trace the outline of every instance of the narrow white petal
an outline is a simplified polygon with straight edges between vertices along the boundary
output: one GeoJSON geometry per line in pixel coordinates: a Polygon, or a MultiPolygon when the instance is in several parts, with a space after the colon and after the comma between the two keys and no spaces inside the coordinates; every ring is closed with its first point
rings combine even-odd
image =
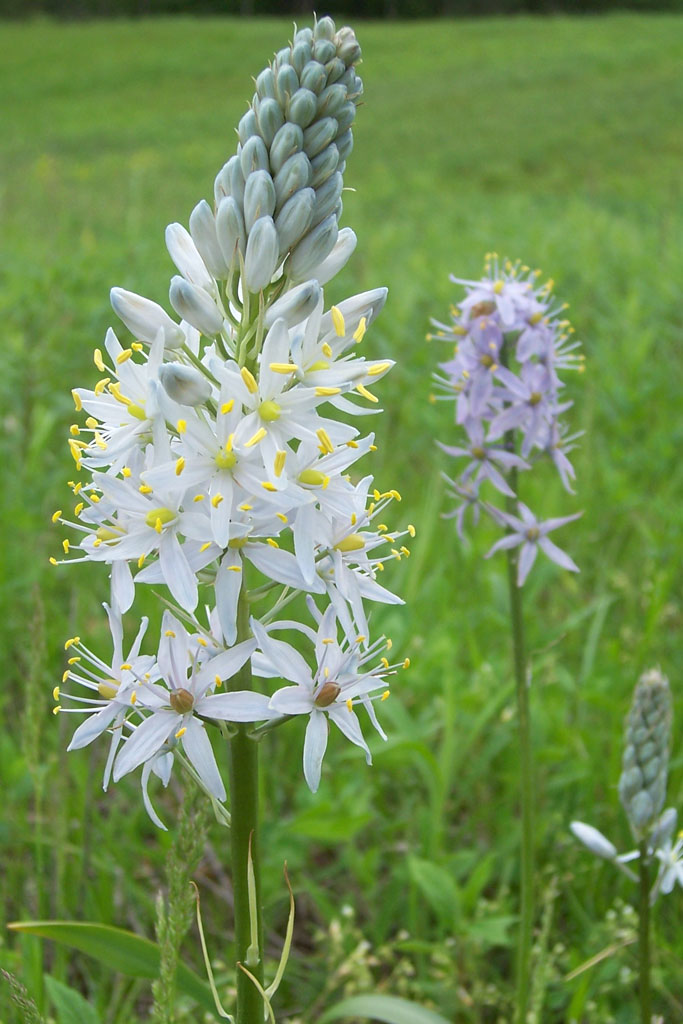
{"type": "Polygon", "coordinates": [[[164,531],[159,547],[159,559],[165,582],[175,599],[181,607],[190,610],[195,610],[198,600],[197,580],[188,563],[177,537],[174,532],[164,531]]]}
{"type": "Polygon", "coordinates": [[[202,717],[225,721],[242,722],[255,722],[271,719],[278,716],[279,712],[269,708],[269,696],[246,690],[220,694],[216,694],[202,698],[196,702],[195,709],[202,717]]]}
{"type": "Polygon", "coordinates": [[[115,782],[122,777],[156,754],[161,748],[180,718],[175,712],[169,710],[156,712],[142,722],[127,740],[116,761],[113,776],[115,782]]]}
{"type": "Polygon", "coordinates": [[[270,707],[280,714],[292,715],[303,714],[310,714],[313,709],[313,703],[310,688],[297,686],[290,686],[279,689],[270,700],[270,707]]]}
{"type": "Polygon", "coordinates": [[[312,792],[316,793],[320,783],[322,763],[327,744],[328,734],[327,716],[321,711],[313,710],[306,731],[303,756],[303,768],[306,781],[312,792]]]}
{"type": "Polygon", "coordinates": [[[185,721],[186,732],[182,735],[182,745],[190,761],[209,791],[221,801],[225,799],[226,793],[216,762],[212,747],[203,724],[193,717],[185,721]]]}

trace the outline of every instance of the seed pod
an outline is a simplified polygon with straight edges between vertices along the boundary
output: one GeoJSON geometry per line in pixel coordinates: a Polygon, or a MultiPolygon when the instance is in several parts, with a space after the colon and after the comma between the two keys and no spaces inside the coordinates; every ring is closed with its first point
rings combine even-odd
{"type": "Polygon", "coordinates": [[[173,223],[167,226],[165,233],[165,240],[169,254],[180,273],[189,281],[196,285],[209,291],[215,291],[214,281],[208,272],[191,236],[183,226],[177,223],[173,223]]]}
{"type": "Polygon", "coordinates": [[[179,404],[195,407],[201,405],[211,397],[212,390],[209,381],[199,371],[192,367],[176,363],[165,363],[159,368],[158,375],[164,389],[171,399],[179,404]]]}
{"type": "Polygon", "coordinates": [[[303,134],[303,148],[309,158],[313,158],[335,139],[338,129],[337,121],[331,117],[327,117],[316,121],[307,128],[303,134]]]}
{"type": "Polygon", "coordinates": [[[290,157],[280,169],[275,177],[274,182],[277,200],[276,209],[280,209],[291,195],[300,189],[308,186],[311,178],[311,165],[305,153],[299,152],[290,157]]]}
{"type": "Polygon", "coordinates": [[[288,327],[293,327],[308,317],[316,307],[321,295],[321,289],[319,283],[314,279],[305,282],[288,291],[267,310],[264,319],[264,325],[268,330],[277,319],[284,319],[288,327]]]}
{"type": "Polygon", "coordinates": [[[272,69],[268,66],[259,74],[256,80],[256,91],[261,99],[270,98],[275,98],[275,81],[272,69]]]}
{"type": "Polygon", "coordinates": [[[330,177],[316,192],[315,206],[314,206],[311,226],[315,226],[332,213],[335,209],[341,195],[343,184],[343,178],[341,174],[337,172],[330,177]]]}
{"type": "Polygon", "coordinates": [[[268,153],[264,142],[258,135],[254,135],[243,145],[240,155],[240,167],[245,181],[251,173],[257,170],[262,170],[269,171],[269,164],[268,153]]]}
{"type": "Polygon", "coordinates": [[[287,116],[289,121],[301,127],[302,129],[308,126],[316,115],[317,103],[316,94],[308,88],[302,87],[297,90],[290,98],[287,105],[287,116]]]}
{"type": "Polygon", "coordinates": [[[250,138],[258,133],[258,125],[256,115],[251,107],[243,116],[240,120],[238,127],[238,136],[243,147],[250,138]]]}
{"type": "Polygon", "coordinates": [[[278,234],[280,255],[282,259],[289,251],[302,237],[311,225],[316,195],[312,188],[305,188],[297,191],[284,204],[275,219],[275,224],[278,234]]]}
{"type": "Polygon", "coordinates": [[[657,668],[642,675],[635,689],[632,705],[626,722],[624,751],[622,761],[622,772],[619,783],[619,795],[634,834],[639,839],[645,836],[662,809],[665,799],[668,768],[668,749],[671,718],[671,699],[668,681],[657,668]]]}
{"type": "Polygon", "coordinates": [[[275,136],[270,149],[270,162],[272,173],[276,175],[288,159],[303,148],[304,132],[298,124],[294,124],[287,122],[281,127],[275,136]]]}
{"type": "Polygon", "coordinates": [[[169,295],[171,304],[179,315],[203,334],[209,337],[215,336],[221,329],[223,325],[223,317],[214,302],[205,290],[176,275],[171,280],[169,295]]]}
{"type": "Polygon", "coordinates": [[[182,330],[157,303],[144,297],[115,286],[110,292],[110,301],[115,313],[136,337],[151,344],[155,341],[159,330],[163,330],[165,346],[170,349],[179,347],[185,342],[185,336],[182,330]]]}
{"type": "Polygon", "coordinates": [[[258,106],[257,117],[259,132],[267,147],[270,147],[277,132],[284,125],[284,116],[280,106],[276,99],[267,97],[259,102],[258,106]]]}
{"type": "Polygon", "coordinates": [[[293,281],[302,281],[313,276],[318,277],[316,270],[329,254],[333,248],[338,236],[338,225],[335,216],[330,216],[305,235],[292,252],[287,263],[287,272],[293,281]]]}
{"type": "Polygon", "coordinates": [[[238,248],[244,254],[246,243],[246,232],[241,208],[232,196],[222,198],[218,207],[216,218],[216,232],[219,245],[227,264],[231,265],[238,248]]]}
{"type": "Polygon", "coordinates": [[[339,159],[339,154],[336,144],[332,143],[311,160],[312,175],[311,182],[311,187],[318,188],[338,169],[339,159]]]}
{"type": "Polygon", "coordinates": [[[278,69],[276,80],[276,97],[283,107],[285,106],[287,101],[299,88],[299,78],[294,68],[290,64],[286,64],[278,69]]]}
{"type": "Polygon", "coordinates": [[[302,87],[306,88],[316,94],[320,93],[326,85],[327,79],[327,74],[324,66],[316,61],[311,61],[304,69],[301,74],[300,83],[302,87]]]}
{"type": "Polygon", "coordinates": [[[259,292],[269,284],[278,264],[279,249],[277,232],[272,217],[266,216],[256,221],[248,237],[245,259],[245,282],[249,292],[259,292]]]}
{"type": "Polygon", "coordinates": [[[272,178],[266,171],[260,170],[251,174],[246,181],[244,199],[244,220],[247,233],[251,231],[254,224],[261,216],[272,216],[275,208],[276,196],[272,178]]]}
{"type": "Polygon", "coordinates": [[[215,218],[210,206],[205,200],[201,200],[194,208],[189,219],[190,233],[197,249],[204,263],[212,276],[217,279],[227,278],[229,271],[229,264],[224,257],[217,238],[215,218]]]}

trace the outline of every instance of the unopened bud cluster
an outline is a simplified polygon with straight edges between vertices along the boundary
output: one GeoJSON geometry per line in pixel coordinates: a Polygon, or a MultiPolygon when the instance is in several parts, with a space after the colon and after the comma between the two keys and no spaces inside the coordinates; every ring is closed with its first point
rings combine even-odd
{"type": "Polygon", "coordinates": [[[619,795],[635,836],[639,837],[650,828],[662,809],[666,796],[671,718],[671,698],[668,680],[658,669],[652,669],[641,676],[634,693],[633,702],[626,722],[625,745],[622,762],[622,772],[619,783],[619,795]]]}

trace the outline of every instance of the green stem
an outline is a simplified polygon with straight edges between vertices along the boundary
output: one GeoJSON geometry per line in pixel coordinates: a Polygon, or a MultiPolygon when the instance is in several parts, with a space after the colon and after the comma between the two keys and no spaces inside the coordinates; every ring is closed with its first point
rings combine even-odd
{"type": "MultiPolygon", "coordinates": [[[[249,738],[246,727],[240,726],[229,743],[231,818],[231,842],[235,929],[236,962],[246,965],[259,982],[263,983],[263,949],[260,898],[258,767],[258,745],[249,738]],[[256,924],[258,939],[258,962],[254,963],[254,951],[252,947],[252,922],[248,886],[248,870],[250,845],[255,879],[256,897],[256,924]]],[[[263,1024],[264,1010],[262,998],[251,980],[238,967],[237,974],[237,1000],[235,1024],[263,1024]]],[[[238,609],[238,642],[249,638],[249,612],[244,583],[238,609]]],[[[228,683],[228,690],[252,689],[251,667],[249,660],[228,683]]]]}
{"type": "MultiPolygon", "coordinates": [[[[516,1018],[517,1024],[525,1024],[529,999],[532,935],[534,911],[533,787],[530,724],[529,690],[527,677],[522,606],[522,589],[517,586],[518,548],[507,550],[508,579],[517,705],[520,781],[521,827],[521,871],[520,924],[517,957],[517,1001],[516,1018]]],[[[508,496],[506,500],[507,513],[516,514],[516,498],[508,496]]],[[[516,469],[512,469],[507,480],[516,495],[516,469]]]]}
{"type": "Polygon", "coordinates": [[[639,871],[640,892],[639,897],[639,976],[641,1019],[642,1024],[651,1024],[652,1014],[650,975],[651,954],[650,949],[650,868],[647,841],[640,842],[639,871]]]}

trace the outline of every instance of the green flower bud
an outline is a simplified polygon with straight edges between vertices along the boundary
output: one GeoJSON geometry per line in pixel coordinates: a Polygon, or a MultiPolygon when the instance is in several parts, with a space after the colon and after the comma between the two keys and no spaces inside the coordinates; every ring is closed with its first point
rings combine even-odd
{"type": "Polygon", "coordinates": [[[343,186],[343,178],[340,172],[335,172],[316,192],[316,197],[311,226],[315,226],[333,212],[340,198],[343,186]]]}
{"type": "Polygon", "coordinates": [[[244,220],[247,233],[251,231],[254,224],[261,216],[272,216],[275,208],[276,196],[272,178],[266,171],[260,170],[251,174],[246,181],[244,197],[244,220]]]}
{"type": "Polygon", "coordinates": [[[318,95],[325,87],[327,80],[327,72],[323,65],[315,61],[311,61],[304,69],[301,74],[300,81],[301,87],[309,90],[318,95]]]}
{"type": "Polygon", "coordinates": [[[308,186],[311,178],[311,166],[307,157],[302,151],[290,157],[280,169],[275,177],[274,182],[277,200],[276,209],[280,209],[289,198],[297,191],[308,186]]]}
{"type": "Polygon", "coordinates": [[[329,86],[337,82],[343,76],[346,71],[346,66],[344,62],[336,56],[325,64],[327,85],[329,86]]]}
{"type": "Polygon", "coordinates": [[[313,158],[317,155],[336,138],[338,130],[338,125],[336,120],[330,116],[316,121],[307,128],[303,134],[303,148],[309,158],[313,158]]]}
{"type": "Polygon", "coordinates": [[[642,675],[635,689],[632,705],[626,723],[622,771],[619,783],[619,795],[634,834],[639,839],[643,838],[655,822],[663,807],[666,794],[669,737],[671,721],[671,700],[668,680],[657,668],[642,675]]]}
{"type": "Polygon", "coordinates": [[[348,156],[351,152],[353,148],[353,136],[351,131],[349,128],[347,131],[337,136],[335,143],[338,149],[340,162],[345,161],[348,156]]]}
{"type": "Polygon", "coordinates": [[[180,316],[206,336],[213,337],[220,331],[223,325],[223,317],[214,302],[205,290],[176,275],[171,280],[169,295],[171,305],[180,316]]]}
{"type": "Polygon", "coordinates": [[[218,279],[227,278],[229,271],[229,262],[225,259],[218,241],[214,214],[206,200],[201,200],[194,208],[189,218],[190,233],[195,245],[207,268],[214,278],[218,279]]]}
{"type": "Polygon", "coordinates": [[[301,239],[311,225],[316,198],[316,192],[311,188],[305,188],[297,191],[284,204],[275,218],[275,225],[278,233],[280,252],[282,257],[301,239]]]}
{"type": "Polygon", "coordinates": [[[287,105],[287,116],[289,121],[301,127],[302,129],[307,127],[313,120],[316,115],[317,107],[317,98],[315,93],[308,88],[302,87],[297,90],[290,98],[287,105]]]}
{"type": "Polygon", "coordinates": [[[299,76],[304,68],[312,59],[312,45],[311,41],[305,40],[300,40],[294,44],[291,54],[291,63],[299,76]]]}
{"type": "Polygon", "coordinates": [[[297,124],[287,122],[281,127],[274,138],[270,150],[270,164],[272,173],[276,175],[289,158],[296,153],[301,151],[303,147],[304,134],[302,128],[297,124]]]}
{"type": "Polygon", "coordinates": [[[264,142],[258,135],[254,135],[247,140],[242,149],[240,155],[240,166],[245,182],[249,175],[257,170],[264,170],[269,171],[269,165],[268,152],[264,142]]]}
{"type": "Polygon", "coordinates": [[[319,117],[331,116],[336,117],[336,112],[345,104],[347,93],[346,89],[343,85],[337,84],[326,86],[319,96],[317,102],[317,113],[319,117]]]}
{"type": "Polygon", "coordinates": [[[332,250],[338,237],[338,226],[336,217],[331,215],[306,234],[291,253],[287,267],[287,271],[293,281],[303,281],[311,277],[316,276],[315,271],[332,250]]]}
{"type": "Polygon", "coordinates": [[[317,306],[321,296],[321,289],[319,283],[315,280],[310,280],[293,288],[276,301],[267,311],[264,318],[264,324],[267,330],[274,324],[277,319],[284,319],[288,327],[294,326],[309,316],[317,306]]]}
{"type": "Polygon", "coordinates": [[[258,125],[256,115],[253,109],[249,109],[243,116],[240,121],[238,127],[238,136],[241,143],[244,146],[250,138],[258,133],[258,125]]]}
{"type": "Polygon", "coordinates": [[[322,64],[324,64],[333,59],[336,55],[336,46],[331,40],[325,39],[317,39],[313,48],[313,57],[322,64]]]}
{"type": "Polygon", "coordinates": [[[314,40],[327,40],[332,41],[335,36],[335,24],[331,17],[325,15],[324,17],[316,21],[313,33],[314,40]]]}
{"type": "Polygon", "coordinates": [[[299,88],[299,78],[294,68],[289,64],[285,64],[278,69],[276,80],[276,97],[284,108],[289,99],[299,88]]]}
{"type": "Polygon", "coordinates": [[[258,76],[256,80],[256,90],[258,95],[261,99],[268,98],[275,98],[275,81],[272,69],[269,67],[263,70],[258,76]]]}
{"type": "MultiPolygon", "coordinates": [[[[284,115],[280,106],[276,99],[268,97],[258,102],[257,117],[259,133],[263,139],[267,147],[271,147],[275,136],[284,123],[284,115]]],[[[272,152],[271,154],[271,168],[272,166],[272,152]]]]}
{"type": "Polygon", "coordinates": [[[337,170],[339,163],[339,152],[335,144],[331,142],[324,150],[311,160],[311,167],[312,171],[311,186],[317,189],[337,170]]]}
{"type": "Polygon", "coordinates": [[[272,217],[265,216],[256,221],[248,237],[245,259],[245,281],[249,292],[259,292],[269,284],[278,264],[279,249],[277,232],[272,217]]]}
{"type": "Polygon", "coordinates": [[[175,363],[165,363],[159,369],[159,378],[164,389],[171,399],[180,404],[195,407],[204,403],[211,395],[211,386],[206,378],[195,368],[175,363]]]}
{"type": "Polygon", "coordinates": [[[246,232],[241,207],[231,195],[221,199],[216,216],[216,232],[219,245],[226,261],[230,266],[235,256],[238,248],[244,254],[246,243],[246,232]]]}

